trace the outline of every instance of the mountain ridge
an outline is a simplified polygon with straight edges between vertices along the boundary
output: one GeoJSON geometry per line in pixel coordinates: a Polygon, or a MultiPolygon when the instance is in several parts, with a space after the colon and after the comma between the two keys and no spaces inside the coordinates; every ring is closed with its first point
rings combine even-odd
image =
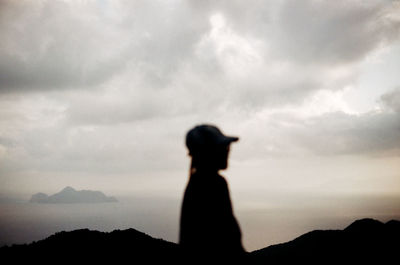
{"type": "Polygon", "coordinates": [[[400,221],[394,220],[383,223],[377,220],[368,218],[355,221],[342,230],[314,230],[304,234],[288,242],[269,246],[252,252],[252,257],[256,264],[264,264],[263,260],[268,260],[268,264],[288,264],[292,263],[317,264],[334,264],[351,262],[357,264],[382,264],[383,261],[389,261],[394,259],[400,249],[400,221]]]}
{"type": "MultiPolygon", "coordinates": [[[[392,220],[385,223],[372,219],[367,218],[355,221],[342,230],[313,230],[285,243],[273,245],[248,253],[248,264],[333,264],[344,263],[365,264],[381,264],[395,259],[400,251],[400,221],[392,220]]],[[[113,262],[118,261],[122,262],[133,258],[136,261],[142,261],[146,264],[164,264],[183,263],[181,250],[178,244],[155,238],[137,230],[131,228],[124,230],[115,230],[111,232],[100,232],[95,230],[81,229],[67,232],[63,231],[54,234],[44,239],[28,244],[7,246],[0,248],[0,256],[7,257],[16,257],[20,260],[29,257],[30,262],[51,255],[64,256],[69,253],[65,259],[74,261],[81,256],[82,260],[99,261],[109,260],[113,262]]]]}

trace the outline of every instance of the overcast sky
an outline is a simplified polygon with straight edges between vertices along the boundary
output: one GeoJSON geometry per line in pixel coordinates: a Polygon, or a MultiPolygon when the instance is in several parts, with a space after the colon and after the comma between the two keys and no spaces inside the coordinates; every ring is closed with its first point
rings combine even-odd
{"type": "Polygon", "coordinates": [[[188,176],[189,159],[184,144],[185,133],[198,123],[215,123],[224,133],[241,137],[232,147],[230,167],[224,174],[229,181],[235,207],[251,207],[267,201],[255,194],[284,194],[288,196],[295,193],[399,195],[400,186],[400,2],[387,0],[354,0],[324,1],[320,0],[232,1],[144,1],[26,1],[0,0],[0,194],[31,194],[41,191],[53,194],[68,185],[80,189],[100,189],[111,194],[119,192],[152,196],[168,196],[180,199],[188,176]]]}

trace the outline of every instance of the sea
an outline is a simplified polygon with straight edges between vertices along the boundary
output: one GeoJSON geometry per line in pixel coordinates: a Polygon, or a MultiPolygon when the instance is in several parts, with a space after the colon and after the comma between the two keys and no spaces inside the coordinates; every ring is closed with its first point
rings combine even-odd
{"type": "MultiPolygon", "coordinates": [[[[28,198],[11,198],[0,197],[0,246],[29,243],[43,239],[57,232],[88,228],[88,229],[109,232],[117,229],[121,230],[131,228],[141,231],[155,238],[160,238],[173,242],[178,242],[181,198],[140,196],[116,196],[119,202],[113,203],[86,203],[64,204],[30,203],[28,198]]],[[[233,201],[235,215],[241,227],[243,238],[243,243],[247,251],[252,251],[272,245],[289,241],[307,232],[318,229],[343,229],[354,221],[363,218],[373,218],[383,222],[395,219],[400,220],[400,196],[372,196],[368,195],[324,196],[296,195],[283,197],[275,196],[252,196],[258,199],[252,199],[247,194],[238,194],[233,201]]]]}

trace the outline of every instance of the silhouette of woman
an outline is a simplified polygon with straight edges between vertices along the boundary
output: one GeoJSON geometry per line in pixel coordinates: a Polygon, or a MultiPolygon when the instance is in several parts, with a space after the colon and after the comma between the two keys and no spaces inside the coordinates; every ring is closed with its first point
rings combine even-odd
{"type": "Polygon", "coordinates": [[[198,260],[207,261],[208,259],[224,261],[241,259],[244,255],[245,251],[242,245],[240,228],[234,216],[230,198],[228,186],[226,180],[217,172],[227,168],[229,150],[231,142],[236,142],[240,138],[225,136],[217,127],[210,125],[199,125],[190,130],[187,134],[186,139],[186,145],[189,150],[189,154],[192,159],[190,173],[190,178],[185,191],[181,210],[180,231],[180,244],[185,252],[191,259],[195,257],[198,260]]]}

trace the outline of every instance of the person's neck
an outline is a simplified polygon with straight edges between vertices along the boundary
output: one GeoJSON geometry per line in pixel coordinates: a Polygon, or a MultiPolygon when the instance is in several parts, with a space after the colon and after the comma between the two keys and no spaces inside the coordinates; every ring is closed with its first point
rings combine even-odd
{"type": "Polygon", "coordinates": [[[202,167],[198,168],[195,168],[193,173],[196,174],[209,176],[213,176],[218,175],[218,173],[219,169],[207,167],[202,167]]]}

